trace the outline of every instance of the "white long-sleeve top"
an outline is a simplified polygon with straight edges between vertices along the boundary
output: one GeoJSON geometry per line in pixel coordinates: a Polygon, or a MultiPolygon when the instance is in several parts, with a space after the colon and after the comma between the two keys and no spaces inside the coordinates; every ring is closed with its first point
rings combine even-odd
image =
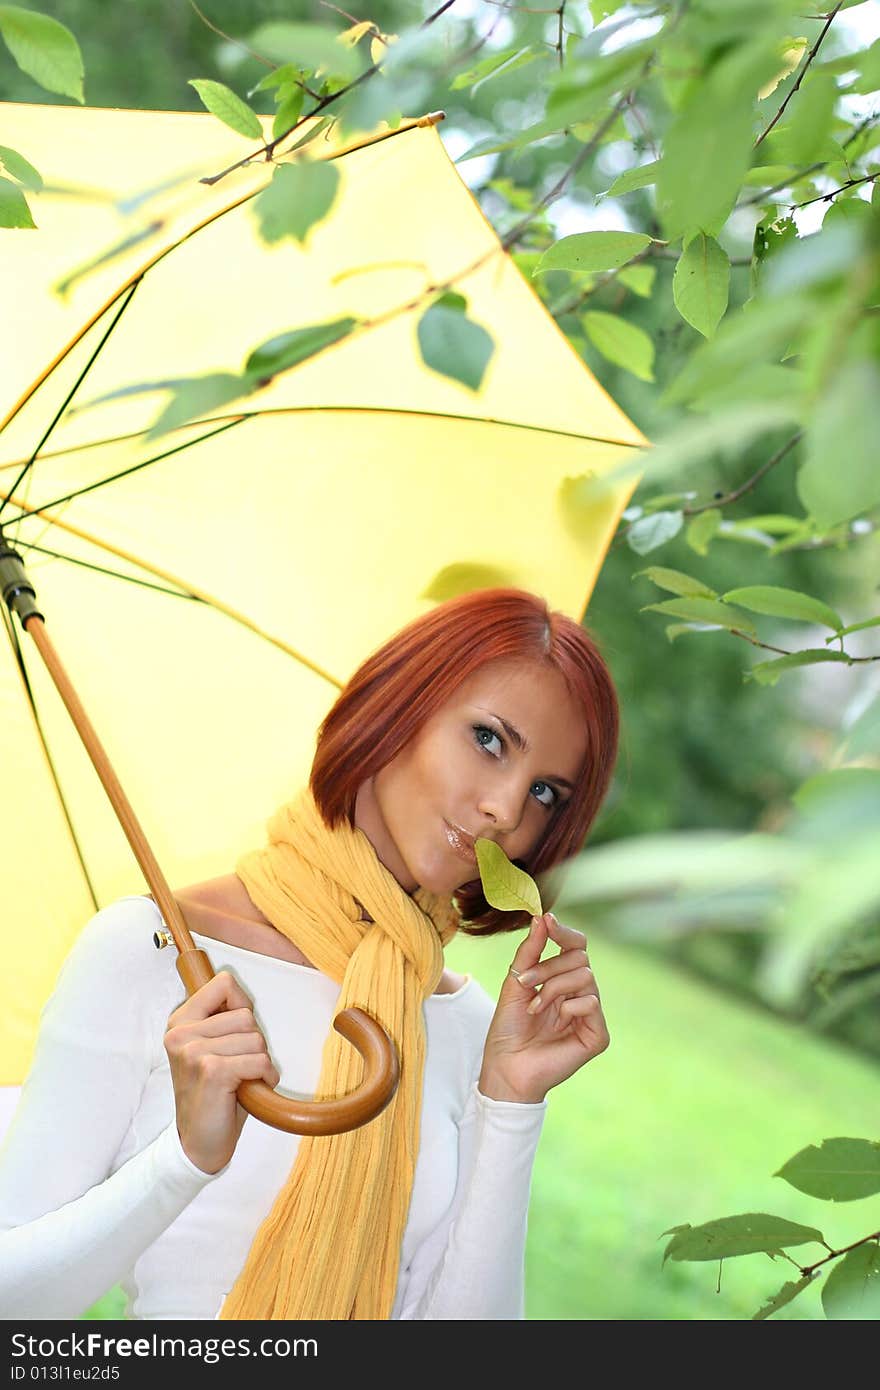
{"type": "MultiPolygon", "coordinates": [[[[186,999],[173,948],[156,950],[152,933],[163,924],[157,905],[145,896],[128,896],[97,912],[78,937],[42,1015],[34,1059],[0,1153],[0,1317],[40,1319],[76,1318],[116,1283],[127,1293],[126,1317],[137,1319],[215,1319],[261,1224],[293,1166],[300,1137],[276,1130],[248,1116],[230,1163],[213,1176],[195,1167],[183,1150],[176,1124],[173,1086],[163,1041],[169,1014],[186,999]]],[[[426,1052],[419,1148],[392,1319],[524,1319],[524,1256],[532,1169],[547,1105],[500,1101],[483,1096],[477,1084],[494,1002],[473,976],[458,991],[425,1000],[426,1052]]],[[[319,1079],[322,1049],[337,1009],[340,985],[313,969],[193,934],[194,943],[207,951],[215,972],[227,968],[247,992],[281,1078],[280,1090],[313,1100],[319,1079]]]]}

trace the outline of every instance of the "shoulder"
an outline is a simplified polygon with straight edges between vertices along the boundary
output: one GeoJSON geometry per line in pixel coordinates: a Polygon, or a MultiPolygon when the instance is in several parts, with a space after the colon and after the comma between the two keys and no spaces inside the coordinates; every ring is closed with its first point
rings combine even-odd
{"type": "Polygon", "coordinates": [[[169,973],[169,961],[161,959],[176,953],[156,949],[154,933],[162,924],[157,906],[145,897],[127,896],[116,900],[101,909],[83,926],[63,963],[57,985],[84,984],[90,982],[96,987],[106,986],[119,994],[166,980],[173,969],[169,973]]]}

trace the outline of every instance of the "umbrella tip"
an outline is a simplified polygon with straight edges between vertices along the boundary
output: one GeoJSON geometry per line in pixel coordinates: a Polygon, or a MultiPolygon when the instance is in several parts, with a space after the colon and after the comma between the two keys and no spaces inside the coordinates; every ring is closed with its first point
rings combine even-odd
{"type": "Polygon", "coordinates": [[[417,119],[417,125],[421,127],[437,125],[442,120],[446,118],[446,112],[442,110],[429,113],[417,119]]]}

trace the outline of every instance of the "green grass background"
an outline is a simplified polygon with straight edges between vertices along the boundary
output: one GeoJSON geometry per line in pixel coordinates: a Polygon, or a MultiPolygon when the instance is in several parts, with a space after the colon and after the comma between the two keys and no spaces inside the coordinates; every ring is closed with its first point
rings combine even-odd
{"type": "MultiPolygon", "coordinates": [[[[801,1193],[773,1174],[799,1149],[833,1136],[879,1137],[871,1124],[880,1109],[880,1079],[874,1064],[839,1045],[804,1030],[583,924],[573,912],[559,913],[562,920],[585,931],[611,1037],[610,1047],[551,1093],[534,1168],[526,1259],[526,1315],[533,1320],[686,1320],[749,1319],[772,1293],[797,1275],[792,1263],[757,1253],[724,1262],[720,1275],[718,1262],[662,1262],[666,1228],[748,1212],[767,1212],[818,1228],[835,1249],[877,1229],[879,1199],[832,1204],[801,1193]]],[[[518,932],[478,942],[460,935],[446,950],[451,969],[472,973],[495,998],[521,936],[518,932]]],[[[820,1279],[773,1317],[798,1320],[823,1318],[820,1279]]],[[[116,1288],[87,1312],[89,1318],[122,1318],[123,1297],[116,1288]]],[[[812,1263],[827,1252],[813,1242],[793,1251],[802,1264],[812,1263]]]]}

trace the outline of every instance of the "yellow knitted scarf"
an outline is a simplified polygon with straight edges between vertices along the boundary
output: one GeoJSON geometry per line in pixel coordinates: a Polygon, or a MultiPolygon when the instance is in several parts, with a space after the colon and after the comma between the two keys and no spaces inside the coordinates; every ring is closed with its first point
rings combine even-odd
{"type": "MultiPolygon", "coordinates": [[[[293,1168],[255,1237],[243,1267],[219,1314],[221,1320],[272,1319],[385,1320],[391,1317],[419,1144],[425,1040],[423,1001],[434,992],[444,970],[443,945],[456,934],[460,918],[450,899],[418,889],[410,897],[380,861],[367,835],[345,823],[331,831],[324,823],[308,786],[268,819],[268,847],[245,854],[234,867],[256,907],[323,973],[342,984],[336,1012],[357,1005],[377,1020],[393,1040],[400,1059],[400,1082],[392,1102],[370,1123],[344,1134],[301,1137],[293,1168]],[[359,920],[361,903],[374,921],[359,920]]],[[[316,1099],[336,1098],[352,1092],[362,1079],[363,1062],[351,1044],[330,1028],[325,1044],[316,1099]]]]}

